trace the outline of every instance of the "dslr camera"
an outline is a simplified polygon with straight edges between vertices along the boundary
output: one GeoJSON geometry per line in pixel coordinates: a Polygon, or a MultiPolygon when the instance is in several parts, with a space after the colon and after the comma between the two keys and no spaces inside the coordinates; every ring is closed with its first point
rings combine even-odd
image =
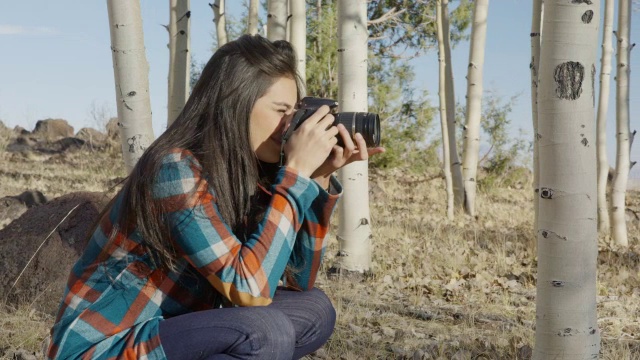
{"type": "MultiPolygon", "coordinates": [[[[343,124],[350,134],[355,144],[355,134],[360,133],[363,137],[366,143],[367,147],[376,147],[380,145],[380,122],[378,114],[365,112],[336,112],[338,104],[336,100],[313,97],[305,97],[298,103],[297,110],[288,129],[283,138],[285,142],[293,131],[297,128],[323,105],[327,105],[331,110],[330,112],[335,118],[333,125],[343,124]]],[[[338,134],[338,145],[344,146],[342,139],[338,134]]]]}

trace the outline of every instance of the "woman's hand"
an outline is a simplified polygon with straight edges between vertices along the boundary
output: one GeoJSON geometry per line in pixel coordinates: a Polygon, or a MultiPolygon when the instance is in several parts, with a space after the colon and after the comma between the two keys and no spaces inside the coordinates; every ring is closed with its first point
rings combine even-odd
{"type": "Polygon", "coordinates": [[[330,108],[327,106],[322,106],[296,129],[286,143],[284,149],[287,160],[286,165],[295,169],[304,176],[309,177],[322,165],[325,163],[337,143],[338,128],[332,125],[334,121],[334,116],[329,114],[330,108]]]}
{"type": "Polygon", "coordinates": [[[337,127],[339,134],[343,140],[344,148],[338,145],[334,145],[330,155],[315,171],[311,177],[320,183],[325,189],[328,184],[325,184],[331,174],[344,166],[356,161],[366,160],[370,157],[385,151],[384,147],[367,148],[366,142],[364,138],[360,133],[356,133],[355,138],[355,144],[347,129],[340,123],[337,127]]]}

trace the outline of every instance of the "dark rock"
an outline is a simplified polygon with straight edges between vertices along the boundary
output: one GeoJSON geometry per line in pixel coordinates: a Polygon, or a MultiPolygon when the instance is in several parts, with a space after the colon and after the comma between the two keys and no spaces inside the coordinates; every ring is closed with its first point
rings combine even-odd
{"type": "Polygon", "coordinates": [[[68,137],[73,137],[74,133],[73,127],[68,124],[66,120],[60,119],[47,119],[38,121],[32,134],[44,141],[52,142],[68,137]]]}
{"type": "Polygon", "coordinates": [[[41,192],[37,190],[28,190],[14,197],[19,200],[29,208],[47,203],[47,199],[45,195],[41,192]]]}
{"type": "Polygon", "coordinates": [[[45,204],[28,209],[24,214],[0,231],[0,294],[4,294],[7,302],[13,304],[26,302],[32,304],[35,309],[53,315],[57,309],[71,268],[85,247],[88,234],[92,229],[102,208],[108,203],[109,199],[101,193],[77,192],[54,199],[45,204]],[[16,286],[12,287],[17,278],[16,286]],[[24,273],[18,278],[24,268],[24,273]]]}

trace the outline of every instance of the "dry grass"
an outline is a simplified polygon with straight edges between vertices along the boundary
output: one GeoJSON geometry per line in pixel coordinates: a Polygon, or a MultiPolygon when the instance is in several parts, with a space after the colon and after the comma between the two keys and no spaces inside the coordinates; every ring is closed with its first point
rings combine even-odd
{"type": "MultiPolygon", "coordinates": [[[[399,169],[372,174],[371,183],[376,190],[372,197],[373,255],[372,274],[358,281],[330,278],[323,272],[318,283],[333,300],[339,315],[336,331],[330,341],[316,357],[339,359],[528,359],[534,336],[536,259],[531,194],[526,184],[519,189],[496,189],[483,193],[478,200],[479,218],[474,221],[460,213],[453,222],[446,220],[442,206],[445,202],[441,179],[427,180],[426,176],[403,176],[399,169]]],[[[598,289],[598,315],[602,338],[602,359],[640,359],[640,277],[640,232],[637,224],[629,228],[631,249],[613,249],[602,240],[599,264],[598,289]]],[[[124,173],[117,151],[110,154],[92,153],[75,153],[61,159],[40,156],[0,154],[0,196],[14,195],[26,189],[38,189],[52,197],[79,190],[103,191],[107,189],[110,180],[124,173]]],[[[19,309],[0,307],[0,354],[10,347],[37,351],[53,320],[47,316],[32,312],[26,305],[19,309]]],[[[327,251],[326,266],[331,265],[338,250],[334,235],[327,251]]],[[[640,193],[630,193],[630,208],[640,209],[640,193]]]]}

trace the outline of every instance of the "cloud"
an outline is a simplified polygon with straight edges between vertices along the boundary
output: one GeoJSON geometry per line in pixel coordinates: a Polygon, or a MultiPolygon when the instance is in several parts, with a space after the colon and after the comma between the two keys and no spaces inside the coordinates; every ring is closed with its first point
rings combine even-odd
{"type": "Polygon", "coordinates": [[[50,27],[32,26],[26,26],[12,25],[0,24],[0,36],[5,35],[55,35],[60,32],[55,28],[50,27]]]}

